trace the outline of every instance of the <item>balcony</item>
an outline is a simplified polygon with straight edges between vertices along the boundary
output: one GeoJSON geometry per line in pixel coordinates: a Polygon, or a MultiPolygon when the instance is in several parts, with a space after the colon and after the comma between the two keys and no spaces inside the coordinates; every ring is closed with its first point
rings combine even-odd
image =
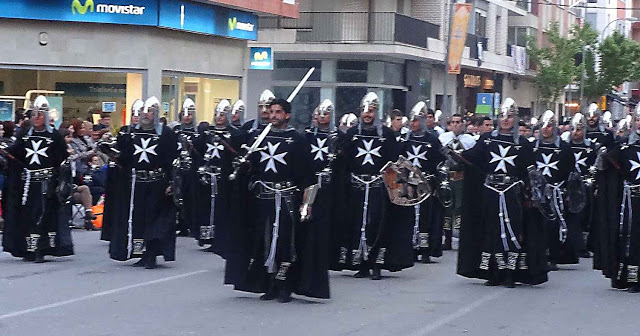
{"type": "Polygon", "coordinates": [[[428,38],[438,39],[440,27],[431,23],[393,12],[300,12],[300,19],[277,18],[273,17],[261,18],[259,24],[260,29],[297,29],[297,42],[308,43],[399,43],[426,48],[428,38]]]}
{"type": "Polygon", "coordinates": [[[482,37],[472,34],[467,34],[467,38],[465,44],[465,46],[469,47],[470,51],[470,53],[469,57],[472,59],[477,59],[479,58],[479,54],[478,43],[481,43],[483,47],[483,51],[487,51],[488,38],[482,37]]]}

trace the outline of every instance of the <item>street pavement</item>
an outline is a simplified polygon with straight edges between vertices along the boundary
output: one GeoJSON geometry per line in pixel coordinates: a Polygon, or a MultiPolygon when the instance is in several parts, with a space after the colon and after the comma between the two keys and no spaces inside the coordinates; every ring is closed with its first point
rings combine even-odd
{"type": "Polygon", "coordinates": [[[296,298],[290,303],[262,302],[257,295],[237,292],[223,285],[224,261],[215,255],[200,251],[193,239],[179,237],[177,262],[168,263],[153,271],[130,267],[132,262],[121,263],[110,260],[107,253],[108,244],[99,240],[98,232],[74,231],[76,255],[40,264],[27,263],[3,253],[0,257],[0,336],[38,335],[115,335],[119,336],[204,335],[306,335],[392,335],[396,336],[445,335],[581,335],[640,335],[640,295],[611,289],[607,280],[591,268],[591,260],[551,273],[549,283],[538,286],[519,286],[513,290],[500,287],[485,287],[481,281],[462,278],[455,274],[456,251],[449,251],[433,265],[418,264],[411,269],[397,273],[383,273],[383,280],[354,279],[351,272],[331,273],[332,299],[327,301],[296,298]]]}

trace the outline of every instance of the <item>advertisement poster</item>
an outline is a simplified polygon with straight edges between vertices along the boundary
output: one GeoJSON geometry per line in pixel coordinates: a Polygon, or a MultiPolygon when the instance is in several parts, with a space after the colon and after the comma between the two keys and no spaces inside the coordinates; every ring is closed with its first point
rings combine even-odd
{"type": "Polygon", "coordinates": [[[250,47],[250,69],[255,70],[273,70],[273,64],[272,49],[269,47],[250,47]]]}
{"type": "Polygon", "coordinates": [[[492,112],[494,103],[494,97],[493,93],[478,93],[477,96],[477,101],[475,113],[478,114],[489,114],[492,112]]]}
{"type": "Polygon", "coordinates": [[[15,109],[15,101],[13,100],[0,100],[0,121],[12,121],[14,120],[13,116],[15,109]]]}
{"type": "Polygon", "coordinates": [[[55,128],[57,129],[59,128],[63,118],[63,97],[59,96],[47,96],[47,101],[48,99],[50,109],[49,112],[49,116],[54,122],[55,128]]]}
{"type": "Polygon", "coordinates": [[[461,62],[466,40],[469,20],[472,8],[472,4],[456,3],[454,6],[454,11],[451,29],[450,41],[449,42],[448,65],[448,74],[460,74],[461,70],[461,62]]]}

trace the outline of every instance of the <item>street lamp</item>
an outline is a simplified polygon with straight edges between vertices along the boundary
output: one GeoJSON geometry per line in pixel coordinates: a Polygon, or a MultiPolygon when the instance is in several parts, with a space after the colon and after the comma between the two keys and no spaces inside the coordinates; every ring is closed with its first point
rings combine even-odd
{"type": "Polygon", "coordinates": [[[601,41],[604,39],[605,33],[607,29],[611,24],[619,21],[636,22],[640,22],[640,19],[639,19],[635,17],[629,17],[625,18],[620,18],[613,20],[608,23],[600,34],[600,36],[599,40],[601,41]]]}

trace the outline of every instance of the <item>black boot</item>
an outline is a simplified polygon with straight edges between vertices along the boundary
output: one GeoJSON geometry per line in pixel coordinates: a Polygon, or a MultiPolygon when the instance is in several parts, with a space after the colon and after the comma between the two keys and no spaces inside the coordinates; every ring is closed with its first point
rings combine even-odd
{"type": "Polygon", "coordinates": [[[640,293],[640,284],[636,284],[636,285],[630,287],[626,290],[630,293],[640,293]]]}
{"type": "Polygon", "coordinates": [[[292,300],[291,295],[291,291],[286,283],[282,283],[277,300],[278,302],[283,303],[287,303],[291,301],[292,300]]]}
{"type": "Polygon", "coordinates": [[[270,279],[269,283],[270,281],[269,287],[266,293],[261,296],[260,295],[260,300],[266,301],[275,300],[278,295],[278,290],[276,282],[274,279],[270,279]]]}
{"type": "Polygon", "coordinates": [[[452,231],[450,230],[444,230],[445,240],[443,246],[443,250],[452,250],[452,231]]]}
{"type": "Polygon", "coordinates": [[[45,262],[44,257],[41,252],[37,250],[35,253],[34,263],[43,263],[45,262]]]}
{"type": "Polygon", "coordinates": [[[146,251],[142,256],[139,261],[138,261],[131,265],[134,267],[144,267],[146,263],[147,255],[146,251]]]}
{"type": "Polygon", "coordinates": [[[494,279],[490,279],[485,282],[485,286],[494,287],[494,286],[498,286],[500,285],[499,281],[498,281],[494,279]]]}
{"type": "Polygon", "coordinates": [[[513,277],[510,271],[507,271],[507,273],[503,282],[503,285],[507,288],[515,288],[515,283],[513,279],[513,277]]]}
{"type": "Polygon", "coordinates": [[[382,279],[381,275],[381,271],[380,267],[376,265],[376,266],[373,267],[371,276],[371,280],[380,280],[382,279]]]}
{"type": "Polygon", "coordinates": [[[95,217],[92,213],[92,211],[88,210],[90,211],[86,211],[84,219],[84,228],[89,231],[97,231],[98,229],[93,225],[92,220],[96,218],[95,217]]]}
{"type": "Polygon", "coordinates": [[[361,266],[360,270],[353,276],[356,278],[367,278],[371,276],[371,274],[368,267],[364,266],[361,266]]]}
{"type": "Polygon", "coordinates": [[[552,271],[558,271],[559,269],[557,265],[557,264],[549,262],[547,265],[547,271],[551,272],[552,271]]]}
{"type": "Polygon", "coordinates": [[[145,265],[145,269],[153,269],[157,268],[157,258],[155,254],[148,256],[145,265]]]}
{"type": "Polygon", "coordinates": [[[425,254],[422,254],[421,262],[424,264],[429,264],[434,262],[430,259],[430,255],[427,253],[423,253],[425,254]]]}

